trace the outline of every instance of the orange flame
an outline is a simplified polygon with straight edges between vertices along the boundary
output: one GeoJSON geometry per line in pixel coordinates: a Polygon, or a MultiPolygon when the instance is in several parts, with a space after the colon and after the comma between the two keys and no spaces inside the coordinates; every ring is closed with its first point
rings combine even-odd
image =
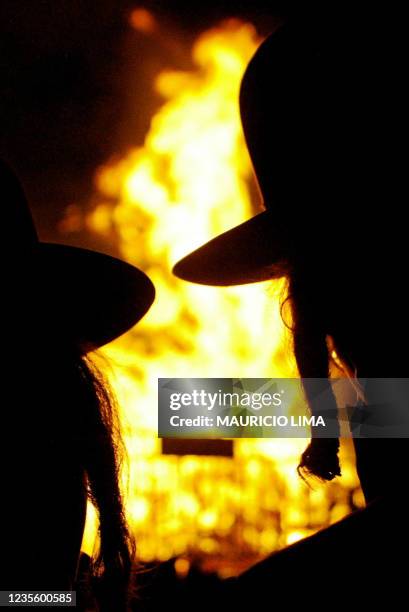
{"type": "MultiPolygon", "coordinates": [[[[114,368],[110,373],[123,410],[124,430],[131,464],[127,510],[137,538],[139,557],[144,560],[163,559],[183,555],[224,558],[223,573],[233,572],[226,562],[269,553],[310,533],[350,512],[350,493],[357,490],[357,478],[349,463],[344,469],[343,481],[312,491],[299,479],[295,469],[306,440],[236,440],[234,458],[162,456],[156,433],[157,377],[240,377],[297,376],[287,333],[279,313],[279,300],[286,288],[282,281],[231,288],[215,289],[187,284],[171,276],[171,267],[180,257],[207,240],[254,214],[252,172],[242,133],[238,109],[239,84],[246,65],[260,42],[253,25],[230,21],[200,35],[193,48],[194,71],[161,72],[154,85],[166,101],[153,118],[144,145],[117,162],[113,162],[100,169],[97,176],[98,204],[86,220],[90,229],[111,240],[115,234],[122,257],[144,268],[157,286],[157,301],[147,316],[134,330],[104,350],[114,368]]],[[[89,522],[84,545],[90,548],[93,537],[89,522]]]]}
{"type": "Polygon", "coordinates": [[[152,13],[145,9],[141,7],[141,8],[134,9],[131,13],[129,20],[132,27],[137,30],[144,33],[149,34],[153,33],[156,29],[157,26],[155,18],[152,13]]]}

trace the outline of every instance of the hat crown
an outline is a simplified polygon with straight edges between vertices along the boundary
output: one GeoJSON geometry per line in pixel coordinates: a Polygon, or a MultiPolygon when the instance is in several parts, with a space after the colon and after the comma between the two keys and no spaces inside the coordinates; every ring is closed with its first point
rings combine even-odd
{"type": "Polygon", "coordinates": [[[380,31],[368,23],[360,28],[359,24],[319,23],[293,21],[286,24],[264,41],[249,64],[242,81],[240,96],[240,110],[246,141],[266,207],[282,204],[299,202],[299,198],[314,197],[320,200],[331,194],[331,200],[350,198],[352,189],[357,201],[371,190],[378,196],[383,188],[390,189],[392,175],[396,175],[398,152],[392,142],[404,113],[397,101],[404,100],[399,91],[402,62],[394,44],[380,39],[380,31]]]}
{"type": "Polygon", "coordinates": [[[2,220],[5,231],[3,235],[2,246],[3,250],[12,253],[14,257],[28,255],[38,243],[38,239],[37,234],[27,201],[22,186],[14,173],[4,161],[0,160],[0,183],[1,197],[3,201],[2,214],[2,220]]]}
{"type": "Polygon", "coordinates": [[[1,243],[5,262],[13,264],[4,266],[3,283],[6,311],[6,319],[9,329],[22,329],[26,340],[25,328],[32,330],[31,339],[40,340],[53,350],[54,344],[85,353],[104,345],[129,330],[149,309],[154,299],[155,291],[152,282],[141,270],[125,262],[105,254],[61,244],[39,242],[27,201],[20,182],[7,165],[0,160],[0,185],[2,190],[3,208],[4,237],[1,243]]]}

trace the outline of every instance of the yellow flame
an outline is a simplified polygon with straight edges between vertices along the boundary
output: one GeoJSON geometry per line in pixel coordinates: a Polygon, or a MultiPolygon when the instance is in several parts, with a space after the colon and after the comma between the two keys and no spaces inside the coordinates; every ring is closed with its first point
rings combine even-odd
{"type": "MultiPolygon", "coordinates": [[[[170,274],[171,267],[179,258],[212,237],[254,214],[252,172],[242,133],[238,109],[239,84],[247,63],[261,41],[252,25],[230,20],[200,36],[193,47],[194,71],[166,71],[159,74],[154,85],[165,101],[152,120],[144,145],[100,169],[97,176],[98,204],[86,220],[91,229],[111,240],[115,234],[121,256],[146,270],[157,287],[157,300],[146,318],[132,331],[104,350],[113,366],[110,373],[123,410],[124,428],[130,460],[128,514],[137,538],[139,557],[144,560],[167,559],[175,555],[214,556],[230,559],[259,556],[290,543],[348,512],[349,493],[357,488],[356,476],[347,462],[343,484],[332,484],[323,491],[310,491],[296,474],[296,465],[306,440],[236,440],[234,458],[162,455],[157,434],[157,377],[241,377],[296,376],[296,370],[287,333],[279,314],[279,299],[286,290],[283,281],[222,289],[200,287],[179,281],[170,274]]],[[[88,526],[84,546],[92,547],[92,529],[88,526]]],[[[186,561],[179,563],[184,572],[186,561]]]]}

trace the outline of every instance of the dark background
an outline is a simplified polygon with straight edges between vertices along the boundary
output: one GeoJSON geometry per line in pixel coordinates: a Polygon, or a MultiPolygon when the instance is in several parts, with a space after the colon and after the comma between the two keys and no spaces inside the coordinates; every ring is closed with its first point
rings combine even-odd
{"type": "MultiPolygon", "coordinates": [[[[122,155],[131,147],[142,143],[151,116],[160,102],[152,90],[152,80],[161,68],[168,66],[178,69],[189,68],[189,49],[197,34],[230,16],[253,21],[261,34],[267,34],[289,9],[288,3],[260,0],[214,2],[210,0],[202,4],[195,2],[146,0],[142,3],[128,0],[17,0],[2,0],[0,7],[0,155],[16,169],[24,184],[41,238],[45,240],[61,240],[55,230],[66,206],[73,202],[85,205],[92,190],[95,168],[114,155],[122,155]],[[153,36],[138,32],[128,25],[132,8],[147,7],[156,17],[160,28],[153,36]]],[[[84,242],[85,236],[71,236],[70,243],[84,242]]]]}

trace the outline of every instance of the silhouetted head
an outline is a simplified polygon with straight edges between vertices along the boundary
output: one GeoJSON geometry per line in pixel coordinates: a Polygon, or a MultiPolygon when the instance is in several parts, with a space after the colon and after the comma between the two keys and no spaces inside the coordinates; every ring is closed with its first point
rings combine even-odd
{"type": "MultiPolygon", "coordinates": [[[[327,343],[330,336],[339,355],[359,377],[400,376],[405,370],[402,359],[407,336],[406,316],[407,298],[402,286],[405,270],[406,225],[403,220],[402,205],[405,188],[402,154],[406,99],[401,37],[378,15],[341,15],[334,12],[319,20],[293,18],[262,44],[249,64],[242,82],[240,104],[244,132],[260,190],[265,210],[252,219],[217,237],[176,264],[175,274],[189,281],[215,285],[234,285],[281,277],[288,277],[293,319],[294,348],[300,375],[305,378],[327,378],[330,358],[327,343]]],[[[338,440],[313,440],[301,460],[300,469],[329,480],[339,474],[338,440]]],[[[314,413],[314,390],[306,388],[307,398],[314,413]]]]}
{"type": "Polygon", "coordinates": [[[4,492],[1,531],[1,581],[4,589],[66,590],[72,588],[83,533],[87,496],[94,504],[100,521],[100,550],[95,559],[94,570],[100,577],[104,598],[115,597],[116,604],[111,609],[124,609],[133,552],[133,543],[127,529],[119,483],[119,474],[122,446],[115,402],[103,378],[86,353],[105,344],[128,330],[147,312],[154,298],[154,288],[148,277],[135,267],[110,256],[64,245],[46,244],[39,241],[21,185],[8,167],[0,161],[0,195],[2,206],[2,238],[1,242],[3,319],[1,335],[3,388],[8,392],[2,403],[1,484],[4,492]]]}

